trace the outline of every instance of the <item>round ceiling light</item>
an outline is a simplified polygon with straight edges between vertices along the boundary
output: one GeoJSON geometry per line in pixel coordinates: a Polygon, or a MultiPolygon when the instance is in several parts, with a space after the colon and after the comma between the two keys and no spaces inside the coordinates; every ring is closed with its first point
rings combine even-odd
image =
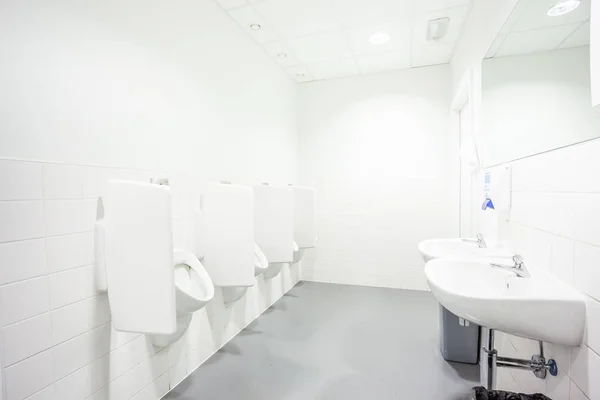
{"type": "Polygon", "coordinates": [[[261,29],[261,25],[259,24],[253,23],[255,24],[251,24],[250,23],[249,28],[254,31],[259,31],[261,29]]]}
{"type": "Polygon", "coordinates": [[[369,42],[373,45],[381,45],[387,42],[391,39],[390,35],[384,32],[379,32],[374,34],[369,38],[369,42]]]}
{"type": "Polygon", "coordinates": [[[548,10],[547,15],[552,17],[559,16],[566,14],[574,10],[580,6],[581,0],[565,0],[567,1],[562,1],[556,4],[548,10]]]}

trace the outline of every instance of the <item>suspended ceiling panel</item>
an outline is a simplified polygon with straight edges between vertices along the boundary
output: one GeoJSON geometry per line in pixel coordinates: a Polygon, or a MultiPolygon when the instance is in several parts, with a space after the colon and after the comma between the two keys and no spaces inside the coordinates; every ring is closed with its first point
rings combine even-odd
{"type": "Polygon", "coordinates": [[[215,0],[295,81],[300,82],[360,75],[416,67],[448,63],[468,10],[469,0],[215,0]],[[449,18],[448,32],[439,40],[427,40],[428,22],[440,18],[449,18]],[[376,46],[370,43],[371,35],[384,31],[391,38],[385,43],[376,46]]]}
{"type": "Polygon", "coordinates": [[[486,55],[487,58],[533,53],[563,48],[568,48],[589,45],[590,41],[590,0],[582,0],[580,6],[572,12],[559,16],[547,16],[548,10],[557,3],[557,0],[520,0],[498,36],[486,55]]]}

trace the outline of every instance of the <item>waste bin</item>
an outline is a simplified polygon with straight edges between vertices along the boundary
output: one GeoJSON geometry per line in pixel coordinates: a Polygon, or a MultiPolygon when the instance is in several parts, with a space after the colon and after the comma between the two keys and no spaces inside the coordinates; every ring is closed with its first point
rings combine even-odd
{"type": "Polygon", "coordinates": [[[480,335],[480,326],[469,322],[455,315],[440,305],[440,348],[443,358],[448,361],[472,364],[478,363],[479,359],[480,335]]]}

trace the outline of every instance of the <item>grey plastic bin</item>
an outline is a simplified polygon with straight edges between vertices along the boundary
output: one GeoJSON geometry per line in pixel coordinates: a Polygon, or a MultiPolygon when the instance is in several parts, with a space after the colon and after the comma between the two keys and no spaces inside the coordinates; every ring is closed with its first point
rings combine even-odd
{"type": "Polygon", "coordinates": [[[472,364],[478,363],[479,359],[480,326],[461,319],[440,305],[440,348],[443,358],[448,361],[472,364]]]}

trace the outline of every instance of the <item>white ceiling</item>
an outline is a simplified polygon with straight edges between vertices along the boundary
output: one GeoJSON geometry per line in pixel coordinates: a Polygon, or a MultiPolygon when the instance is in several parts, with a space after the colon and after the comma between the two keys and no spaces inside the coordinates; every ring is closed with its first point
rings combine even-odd
{"type": "Polygon", "coordinates": [[[448,63],[467,12],[470,0],[215,0],[294,80],[301,83],[316,80],[360,75],[407,68],[448,63]],[[450,20],[447,34],[438,41],[426,41],[428,21],[448,16],[450,20]],[[373,45],[368,42],[372,34],[385,31],[392,39],[383,45],[373,45]],[[261,25],[259,30],[252,30],[251,24],[261,25]]]}
{"type": "Polygon", "coordinates": [[[498,36],[487,53],[486,58],[523,54],[588,45],[590,41],[590,0],[582,0],[580,6],[575,10],[562,16],[552,17],[547,15],[548,10],[557,3],[557,0],[520,0],[498,36]]]}

